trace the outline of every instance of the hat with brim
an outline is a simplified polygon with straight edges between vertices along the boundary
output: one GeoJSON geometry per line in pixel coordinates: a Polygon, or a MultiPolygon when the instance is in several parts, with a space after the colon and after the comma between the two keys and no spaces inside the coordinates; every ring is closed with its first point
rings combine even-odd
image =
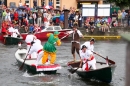
{"type": "Polygon", "coordinates": [[[95,39],[93,38],[89,41],[91,41],[95,42],[95,39]]]}
{"type": "Polygon", "coordinates": [[[55,30],[54,35],[59,35],[59,33],[60,32],[56,31],[55,30]]]}
{"type": "Polygon", "coordinates": [[[84,44],[81,49],[81,50],[85,48],[87,48],[84,44]]]}

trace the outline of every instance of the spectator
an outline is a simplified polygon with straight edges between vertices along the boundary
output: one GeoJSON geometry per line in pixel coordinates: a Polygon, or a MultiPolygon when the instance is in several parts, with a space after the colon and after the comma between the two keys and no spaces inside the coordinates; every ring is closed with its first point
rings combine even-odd
{"type": "Polygon", "coordinates": [[[122,10],[122,23],[124,28],[124,23],[126,19],[127,13],[126,14],[125,10],[122,10]]]}
{"type": "Polygon", "coordinates": [[[118,26],[121,26],[122,16],[121,10],[118,10],[118,26]]]}
{"type": "Polygon", "coordinates": [[[32,23],[31,25],[30,23],[29,32],[33,32],[34,31],[34,27],[32,23]]]}
{"type": "Polygon", "coordinates": [[[49,0],[49,6],[53,6],[53,4],[52,0],[49,0]]]}
{"type": "Polygon", "coordinates": [[[33,5],[35,10],[37,6],[37,0],[33,0],[33,5]]]}
{"type": "Polygon", "coordinates": [[[112,21],[116,19],[117,19],[117,15],[118,15],[116,10],[114,8],[114,12],[112,14],[112,21]]]}
{"type": "Polygon", "coordinates": [[[24,5],[22,3],[21,0],[19,2],[19,7],[24,5]]]}

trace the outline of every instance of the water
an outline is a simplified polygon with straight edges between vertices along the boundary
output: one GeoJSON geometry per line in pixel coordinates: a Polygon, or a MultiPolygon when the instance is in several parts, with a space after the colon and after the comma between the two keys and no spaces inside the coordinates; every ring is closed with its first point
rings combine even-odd
{"type": "MultiPolygon", "coordinates": [[[[75,74],[70,74],[67,70],[67,62],[72,60],[73,59],[71,53],[71,46],[70,42],[61,43],[63,44],[59,47],[57,47],[57,63],[61,64],[62,68],[61,70],[58,70],[56,75],[51,75],[39,74],[33,75],[24,71],[20,71],[18,70],[19,68],[15,59],[14,53],[15,53],[17,49],[17,45],[6,46],[2,44],[0,44],[0,65],[1,63],[0,70],[0,86],[124,86],[125,84],[125,57],[126,47],[127,43],[123,41],[97,41],[95,44],[95,51],[101,55],[105,57],[108,56],[110,60],[111,59],[115,61],[117,65],[113,78],[112,82],[109,84],[104,83],[97,80],[92,79],[85,81],[83,80],[75,74]]],[[[104,61],[105,60],[100,57],[96,56],[96,60],[100,61],[104,61]]],[[[78,59],[79,59],[78,55],[77,58],[78,59]]]]}

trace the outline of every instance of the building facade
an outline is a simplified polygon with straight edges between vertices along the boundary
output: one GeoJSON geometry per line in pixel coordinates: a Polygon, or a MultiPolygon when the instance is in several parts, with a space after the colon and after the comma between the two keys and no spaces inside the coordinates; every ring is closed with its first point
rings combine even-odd
{"type": "MultiPolygon", "coordinates": [[[[69,9],[71,7],[73,7],[77,9],[78,8],[82,7],[82,4],[103,4],[103,0],[36,0],[37,4],[36,2],[37,6],[44,6],[49,5],[55,7],[53,8],[57,8],[64,9],[62,8],[69,9]]],[[[14,4],[17,8],[19,6],[19,2],[22,2],[23,6],[25,4],[32,8],[34,5],[33,0],[4,0],[4,4],[9,7],[11,6],[11,3],[15,3],[14,4]]]]}

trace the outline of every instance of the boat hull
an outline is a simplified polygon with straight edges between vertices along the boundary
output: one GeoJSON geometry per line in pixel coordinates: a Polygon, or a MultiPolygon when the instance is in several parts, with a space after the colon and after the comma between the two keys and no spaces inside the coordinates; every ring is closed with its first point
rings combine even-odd
{"type": "MultiPolygon", "coordinates": [[[[25,64],[24,63],[24,67],[23,67],[25,71],[26,69],[29,73],[36,74],[42,73],[47,74],[56,74],[57,70],[45,71],[37,71],[35,66],[32,66],[25,64]]],[[[18,60],[17,60],[19,67],[22,65],[22,62],[18,60]]]]}
{"type": "Polygon", "coordinates": [[[18,38],[10,37],[4,37],[4,39],[3,43],[6,45],[16,45],[20,42],[22,42],[22,38],[18,38]]]}
{"type": "MultiPolygon", "coordinates": [[[[98,69],[94,70],[84,71],[76,71],[76,72],[81,78],[86,79],[94,79],[99,80],[103,82],[110,83],[112,80],[112,76],[116,66],[114,65],[110,65],[110,66],[98,69]]],[[[74,71],[75,69],[74,70],[72,66],[75,65],[76,65],[76,66],[80,64],[78,63],[72,65],[70,65],[72,64],[68,65],[72,67],[68,70],[70,71],[74,71]]]]}
{"type": "Polygon", "coordinates": [[[23,63],[24,62],[24,64],[23,69],[28,71],[30,73],[35,74],[39,73],[50,74],[56,74],[57,70],[62,68],[61,67],[59,64],[56,64],[50,65],[50,62],[46,62],[48,63],[44,65],[42,63],[42,59],[40,60],[37,67],[35,65],[37,57],[36,53],[35,52],[31,54],[31,58],[29,58],[27,57],[26,59],[27,50],[25,49],[18,49],[15,54],[15,57],[17,61],[19,66],[20,66],[20,68],[23,63]],[[25,59],[26,57],[25,63],[24,60],[25,59]]]}
{"type": "MultiPolygon", "coordinates": [[[[35,34],[36,37],[41,40],[45,40],[48,39],[47,36],[48,33],[54,33],[54,31],[46,31],[44,32],[40,32],[35,34]]],[[[67,35],[68,34],[66,32],[71,30],[60,30],[62,31],[58,31],[60,32],[59,37],[60,38],[61,38],[67,35]]],[[[28,34],[26,33],[22,33],[21,36],[23,37],[24,41],[25,39],[28,34]]],[[[65,37],[67,38],[69,36],[65,37]]]]}

